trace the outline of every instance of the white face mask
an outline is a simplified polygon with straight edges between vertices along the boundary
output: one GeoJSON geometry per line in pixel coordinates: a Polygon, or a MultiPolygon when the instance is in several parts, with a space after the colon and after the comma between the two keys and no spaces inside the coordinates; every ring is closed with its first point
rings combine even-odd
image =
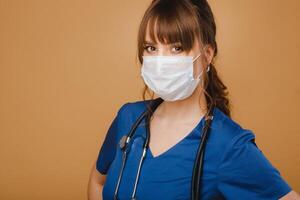
{"type": "MultiPolygon", "coordinates": [[[[181,100],[186,98],[192,94],[200,81],[203,69],[196,79],[194,79],[193,74],[193,64],[196,59],[201,55],[199,54],[194,60],[192,56],[143,56],[143,62],[141,70],[141,75],[144,81],[149,88],[159,96],[166,101],[172,101],[181,100]]],[[[207,70],[209,72],[209,66],[207,70]]]]}

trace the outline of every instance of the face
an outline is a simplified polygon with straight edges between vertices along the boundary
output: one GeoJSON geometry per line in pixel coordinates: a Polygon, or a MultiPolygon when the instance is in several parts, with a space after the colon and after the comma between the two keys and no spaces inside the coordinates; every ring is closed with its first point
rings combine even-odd
{"type": "MultiPolygon", "coordinates": [[[[147,27],[144,46],[143,55],[144,56],[191,56],[195,59],[200,53],[200,55],[194,62],[194,77],[196,77],[200,74],[203,67],[204,67],[206,71],[206,67],[208,64],[207,60],[209,56],[209,55],[214,52],[208,52],[212,49],[210,48],[206,48],[210,46],[203,47],[200,43],[198,39],[196,39],[192,49],[189,52],[183,51],[180,42],[178,42],[171,44],[163,44],[159,42],[157,44],[156,42],[151,40],[150,37],[149,28],[147,27]]],[[[156,41],[158,41],[157,37],[155,36],[156,41]]]]}

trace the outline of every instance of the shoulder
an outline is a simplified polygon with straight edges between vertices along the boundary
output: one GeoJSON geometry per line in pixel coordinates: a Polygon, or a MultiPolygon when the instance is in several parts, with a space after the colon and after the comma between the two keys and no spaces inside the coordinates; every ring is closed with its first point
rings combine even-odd
{"type": "Polygon", "coordinates": [[[249,141],[253,140],[254,142],[255,138],[255,135],[253,131],[244,127],[235,120],[231,118],[222,112],[219,108],[215,108],[214,111],[214,116],[213,121],[211,125],[211,137],[216,141],[217,141],[219,147],[224,150],[230,146],[242,145],[249,141]]]}
{"type": "MultiPolygon", "coordinates": [[[[213,121],[210,128],[210,136],[212,140],[216,141],[221,149],[226,147],[230,144],[231,145],[236,145],[243,144],[245,141],[254,140],[255,136],[252,130],[246,128],[242,126],[236,121],[225,114],[220,109],[216,107],[213,112],[214,116],[213,121]]],[[[119,108],[118,113],[119,118],[123,120],[120,120],[127,123],[125,124],[132,124],[140,115],[145,110],[147,105],[152,101],[158,100],[158,98],[150,100],[136,100],[130,101],[125,103],[119,108]]]]}
{"type": "Polygon", "coordinates": [[[214,126],[219,130],[213,135],[221,148],[217,147],[219,157],[217,165],[218,166],[217,181],[218,179],[217,187],[226,199],[235,199],[238,195],[240,199],[277,199],[292,190],[291,188],[281,175],[279,171],[264,154],[256,144],[255,141],[255,135],[251,130],[244,128],[235,121],[226,116],[217,110],[217,118],[214,126]]]}
{"type": "Polygon", "coordinates": [[[148,103],[150,103],[151,100],[134,100],[132,101],[126,102],[119,108],[118,113],[119,117],[134,118],[140,114],[145,110],[148,103]]]}
{"type": "Polygon", "coordinates": [[[123,103],[123,105],[118,109],[116,117],[117,120],[116,121],[120,134],[122,134],[117,137],[122,137],[122,135],[130,130],[131,126],[135,123],[138,118],[146,109],[147,104],[152,100],[139,100],[137,101],[131,101],[123,103]]]}
{"type": "MultiPolygon", "coordinates": [[[[242,126],[236,121],[225,114],[220,109],[216,107],[213,112],[214,116],[213,121],[211,125],[211,133],[213,136],[218,137],[220,141],[228,145],[228,142],[238,144],[244,140],[253,139],[255,135],[252,130],[246,128],[242,126]]],[[[119,109],[118,114],[121,118],[125,118],[128,120],[133,120],[137,118],[145,110],[147,105],[152,101],[158,100],[158,98],[150,100],[135,100],[124,103],[119,109]]]]}

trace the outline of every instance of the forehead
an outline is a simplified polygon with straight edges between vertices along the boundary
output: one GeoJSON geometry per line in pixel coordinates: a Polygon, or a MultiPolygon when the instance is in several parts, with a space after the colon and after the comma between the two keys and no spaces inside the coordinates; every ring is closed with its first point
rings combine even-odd
{"type": "MultiPolygon", "coordinates": [[[[152,31],[153,31],[152,35],[153,34],[151,38],[150,24],[149,26],[150,23],[148,23],[145,33],[144,42],[145,45],[155,45],[159,44],[168,46],[175,45],[182,45],[182,43],[179,39],[171,42],[168,42],[167,39],[164,39],[164,42],[160,42],[157,35],[157,27],[158,26],[154,25],[152,31]]],[[[197,49],[199,49],[201,45],[201,43],[199,43],[199,39],[196,37],[194,37],[194,42],[191,48],[187,48],[185,51],[189,52],[193,50],[193,49],[197,51],[197,49]]],[[[184,40],[183,42],[185,42],[184,40]]],[[[183,44],[184,46],[184,43],[183,44]]]]}
{"type": "Polygon", "coordinates": [[[172,19],[168,19],[156,17],[153,17],[147,20],[149,21],[144,25],[146,25],[144,31],[144,36],[142,41],[144,45],[155,45],[159,44],[166,45],[180,45],[184,51],[189,52],[195,48],[200,48],[201,44],[199,43],[199,39],[196,35],[198,34],[194,30],[192,25],[189,26],[182,23],[180,24],[176,23],[176,20],[172,19]]]}

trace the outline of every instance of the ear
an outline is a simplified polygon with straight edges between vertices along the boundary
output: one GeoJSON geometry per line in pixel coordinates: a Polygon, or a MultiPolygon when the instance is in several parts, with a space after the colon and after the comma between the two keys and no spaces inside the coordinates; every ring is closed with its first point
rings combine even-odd
{"type": "Polygon", "coordinates": [[[204,49],[204,53],[206,60],[206,65],[210,64],[211,63],[214,56],[214,51],[215,51],[213,47],[209,44],[208,44],[206,45],[205,45],[204,49]]]}

